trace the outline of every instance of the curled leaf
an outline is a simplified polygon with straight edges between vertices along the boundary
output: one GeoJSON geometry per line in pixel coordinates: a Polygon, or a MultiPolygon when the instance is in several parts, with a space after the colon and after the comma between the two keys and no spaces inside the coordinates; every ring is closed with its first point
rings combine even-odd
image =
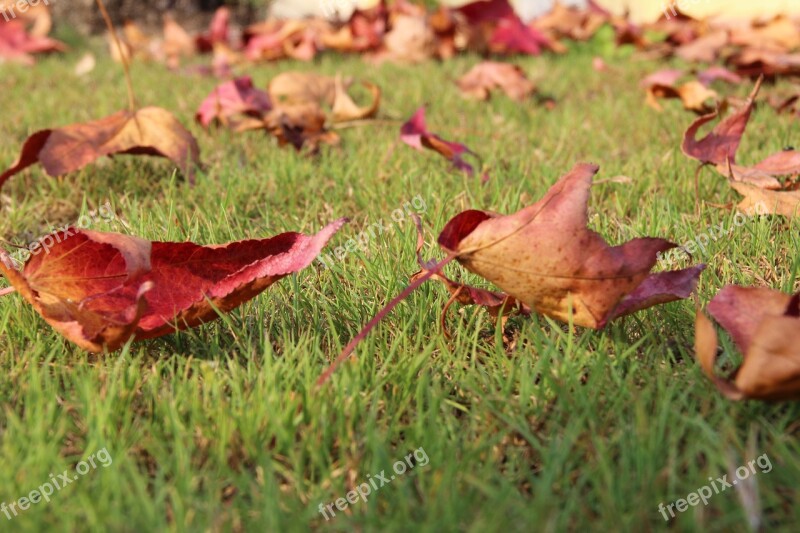
{"type": "Polygon", "coordinates": [[[731,336],[744,357],[742,365],[726,378],[718,376],[715,368],[718,355],[718,338],[714,326],[701,310],[697,310],[695,350],[697,357],[705,373],[725,396],[734,400],[749,398],[764,400],[800,400],[800,294],[793,296],[765,288],[742,287],[730,285],[722,289],[708,305],[708,312],[731,336]]]}
{"type": "Polygon", "coordinates": [[[201,104],[196,114],[196,120],[206,128],[213,122],[218,122],[237,131],[248,129],[254,118],[256,124],[261,125],[263,117],[272,107],[269,96],[265,91],[255,88],[249,75],[222,83],[216,87],[212,92],[201,104]]]}
{"type": "Polygon", "coordinates": [[[658,111],[662,111],[663,109],[658,101],[660,99],[680,99],[685,109],[691,111],[698,113],[708,113],[710,109],[708,103],[710,100],[715,102],[719,99],[719,95],[714,91],[709,89],[704,85],[698,81],[693,80],[678,86],[662,84],[652,84],[647,89],[647,104],[658,111]]]}
{"type": "Polygon", "coordinates": [[[463,158],[467,155],[478,156],[463,144],[447,141],[435,134],[430,133],[427,128],[425,117],[425,107],[421,106],[415,113],[401,128],[401,140],[409,146],[421,151],[423,147],[433,150],[452,162],[453,166],[457,169],[465,172],[470,175],[474,174],[474,170],[471,164],[467,163],[463,158]]]}
{"type": "Polygon", "coordinates": [[[512,215],[505,216],[483,211],[465,211],[449,221],[439,236],[438,244],[469,270],[487,279],[535,311],[559,320],[591,328],[602,328],[612,319],[653,305],[681,299],[691,293],[703,268],[699,266],[684,271],[650,274],[657,261],[657,255],[675,247],[673,243],[657,238],[638,238],[619,246],[609,246],[600,235],[587,228],[587,206],[592,179],[598,169],[596,165],[580,164],[556,183],[540,201],[512,215]]]}
{"type": "Polygon", "coordinates": [[[716,170],[728,178],[730,185],[746,197],[744,207],[764,201],[771,212],[792,217],[800,208],[800,203],[795,185],[791,179],[784,182],[782,178],[793,178],[800,175],[800,151],[789,149],[778,152],[751,166],[744,166],[736,163],[736,157],[740,142],[750,118],[762,82],[760,78],[745,105],[717,124],[712,131],[700,140],[696,139],[700,127],[714,120],[720,114],[716,112],[698,118],[685,132],[682,147],[684,154],[705,164],[713,164],[716,170]]]}
{"type": "Polygon", "coordinates": [[[45,238],[52,246],[36,249],[21,271],[16,270],[8,256],[0,251],[0,271],[14,287],[54,329],[85,350],[93,352],[114,351],[131,339],[137,340],[157,337],[207,322],[251,299],[275,282],[310,265],[328,241],[347,220],[340,219],[312,236],[295,233],[284,233],[269,239],[240,241],[224,245],[202,246],[192,243],[151,242],[137,237],[69,228],[45,238]]]}
{"type": "Polygon", "coordinates": [[[59,176],[82,168],[101,157],[119,154],[138,154],[158,156],[170,159],[193,184],[194,180],[194,166],[199,163],[199,148],[195,139],[170,112],[158,107],[145,107],[134,112],[122,111],[92,122],[74,124],[54,129],[41,130],[31,135],[24,143],[19,159],[8,169],[0,175],[0,188],[7,179],[37,162],[41,163],[46,173],[51,176],[59,176]]]}
{"type": "Polygon", "coordinates": [[[479,288],[456,282],[450,279],[442,273],[441,269],[437,270],[435,261],[425,261],[420,253],[424,245],[424,235],[419,217],[414,213],[413,218],[417,228],[418,237],[416,250],[417,260],[421,270],[411,276],[411,282],[416,281],[424,277],[442,282],[452,296],[442,310],[440,318],[440,324],[446,338],[450,338],[445,319],[450,306],[455,302],[465,305],[477,305],[486,308],[489,313],[495,320],[499,318],[505,321],[509,315],[518,312],[525,315],[530,314],[530,309],[509,295],[502,293],[479,288]]]}

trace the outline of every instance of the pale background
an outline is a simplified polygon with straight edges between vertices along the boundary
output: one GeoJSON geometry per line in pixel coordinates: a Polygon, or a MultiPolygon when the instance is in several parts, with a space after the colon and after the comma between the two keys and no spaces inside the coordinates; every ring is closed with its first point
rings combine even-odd
{"type": "MultiPolygon", "coordinates": [[[[700,17],[716,15],[724,17],[739,18],[768,17],[779,13],[800,14],[800,0],[679,0],[676,5],[689,14],[700,17]]],[[[376,3],[375,0],[275,0],[273,14],[285,17],[297,17],[307,15],[323,15],[337,10],[345,18],[352,10],[354,5],[367,6],[376,3]]],[[[642,22],[654,20],[668,7],[668,0],[599,0],[599,4],[620,13],[629,7],[633,19],[642,22]]],[[[549,0],[511,0],[521,17],[528,19],[548,10],[553,2],[549,0]]],[[[463,5],[473,0],[441,0],[441,3],[449,5],[463,5]]],[[[562,3],[581,4],[582,0],[567,0],[562,3]]]]}

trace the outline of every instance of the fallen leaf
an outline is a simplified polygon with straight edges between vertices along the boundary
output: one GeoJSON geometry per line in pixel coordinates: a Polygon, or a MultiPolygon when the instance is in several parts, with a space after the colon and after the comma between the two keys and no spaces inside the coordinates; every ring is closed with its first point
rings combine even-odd
{"type": "Polygon", "coordinates": [[[747,398],[765,400],[800,400],[800,319],[800,293],[793,296],[765,288],[749,288],[730,285],[722,289],[712,300],[708,306],[708,312],[731,336],[744,357],[743,364],[727,378],[719,377],[715,368],[718,355],[718,338],[714,326],[701,310],[697,310],[695,350],[698,360],[705,373],[725,396],[736,401],[747,398]]]}
{"type": "Polygon", "coordinates": [[[474,1],[457,9],[459,13],[465,17],[469,24],[482,30],[488,51],[495,53],[507,54],[520,53],[531,55],[539,55],[544,48],[560,52],[565,51],[558,43],[543,32],[536,26],[535,22],[526,27],[507,0],[474,1]]]}
{"type": "MultiPolygon", "coordinates": [[[[775,214],[791,218],[800,215],[800,190],[771,190],[758,187],[745,182],[730,181],[730,185],[740,194],[744,197],[737,207],[742,211],[747,212],[755,212],[767,209],[769,213],[775,214]]],[[[768,214],[765,211],[761,214],[768,214]]]]}
{"type": "Polygon", "coordinates": [[[299,151],[306,147],[309,153],[317,153],[321,144],[336,145],[339,141],[339,137],[335,132],[327,131],[326,126],[327,118],[320,106],[314,103],[301,103],[277,106],[264,117],[264,124],[268,131],[277,139],[280,146],[289,144],[299,151]]]}
{"type": "Polygon", "coordinates": [[[251,299],[277,281],[310,265],[328,241],[347,220],[340,219],[312,236],[295,233],[284,233],[269,239],[240,241],[224,245],[202,246],[189,242],[153,242],[131,236],[70,228],[52,238],[58,241],[43,254],[41,249],[28,260],[21,271],[15,269],[6,253],[0,252],[0,271],[13,286],[54,329],[81,348],[91,352],[115,351],[129,341],[158,337],[210,321],[251,299]]]}
{"type": "Polygon", "coordinates": [[[0,20],[0,61],[9,60],[28,65],[34,64],[33,54],[64,51],[66,47],[63,43],[44,36],[37,36],[27,33],[25,25],[21,20],[12,19],[7,21],[0,20]]]}
{"type": "Polygon", "coordinates": [[[714,82],[719,80],[736,85],[740,84],[743,80],[743,78],[737,74],[723,67],[717,66],[710,67],[698,73],[697,76],[698,80],[705,86],[709,86],[714,82]]]}
{"type": "Polygon", "coordinates": [[[0,187],[12,176],[37,162],[41,163],[48,175],[55,177],[80,169],[101,157],[119,154],[137,154],[160,156],[170,159],[193,184],[195,165],[199,164],[199,148],[195,139],[172,114],[162,108],[146,107],[133,112],[121,111],[93,122],[73,124],[59,128],[41,130],[31,135],[24,143],[19,159],[7,170],[0,175],[0,187]]]}
{"type": "Polygon", "coordinates": [[[489,61],[484,61],[475,66],[463,76],[458,79],[456,83],[464,95],[483,100],[489,99],[493,90],[500,89],[513,99],[521,102],[535,92],[535,85],[529,81],[520,67],[515,65],[489,61]]]}
{"type": "Polygon", "coordinates": [[[213,122],[219,122],[225,126],[237,131],[263,126],[263,118],[272,108],[269,96],[266,92],[254,87],[250,76],[243,76],[223,83],[216,87],[208,97],[201,104],[196,114],[196,120],[206,128],[213,122]]]}
{"type": "Polygon", "coordinates": [[[467,155],[478,156],[463,144],[446,141],[437,135],[430,133],[427,129],[425,117],[425,106],[421,106],[415,113],[401,128],[401,133],[400,137],[403,142],[411,147],[421,151],[423,147],[435,151],[452,162],[454,167],[471,175],[475,173],[472,166],[463,159],[467,155]]]}
{"type": "Polygon", "coordinates": [[[213,51],[215,46],[222,44],[227,46],[229,43],[230,7],[222,6],[215,11],[207,31],[195,37],[195,45],[197,50],[202,53],[207,53],[213,51]]]}
{"type": "Polygon", "coordinates": [[[688,62],[713,63],[719,56],[722,50],[729,43],[729,36],[727,30],[721,29],[710,33],[688,43],[680,46],[675,49],[675,55],[688,62]]]}
{"type": "Polygon", "coordinates": [[[178,68],[181,58],[186,57],[190,57],[197,52],[195,39],[190,36],[187,31],[176,22],[171,14],[167,13],[163,15],[163,30],[164,36],[163,49],[167,64],[171,68],[178,68]]]}
{"type": "Polygon", "coordinates": [[[378,2],[375,6],[369,9],[356,9],[352,14],[346,24],[338,29],[325,32],[321,35],[321,41],[326,48],[344,52],[364,52],[379,49],[387,29],[388,11],[383,2],[378,2]]]}
{"type": "Polygon", "coordinates": [[[770,20],[764,21],[754,21],[748,26],[741,26],[731,29],[731,42],[736,45],[751,48],[778,48],[788,51],[800,47],[800,25],[796,22],[783,15],[778,15],[770,20]]]}
{"type": "Polygon", "coordinates": [[[733,66],[740,75],[753,77],[760,76],[800,76],[800,53],[791,54],[780,50],[757,48],[745,48],[728,59],[727,63],[733,66]]]}
{"type": "Polygon", "coordinates": [[[673,243],[657,238],[640,238],[615,247],[609,246],[600,235],[587,228],[587,205],[592,179],[598,169],[596,165],[580,164],[558,181],[539,202],[512,215],[504,216],[482,211],[465,211],[448,222],[438,238],[439,245],[469,270],[492,282],[504,291],[537,312],[565,322],[592,328],[602,328],[612,319],[654,305],[684,298],[692,292],[704,265],[683,270],[649,274],[657,261],[657,255],[675,247],[673,243]]]}
{"type": "Polygon", "coordinates": [[[564,38],[577,41],[587,41],[610,19],[608,12],[593,6],[588,9],[582,9],[557,2],[550,11],[532,21],[532,26],[541,31],[546,35],[554,39],[564,38]]]}
{"type": "Polygon", "coordinates": [[[78,76],[84,76],[89,73],[93,71],[96,65],[96,61],[94,55],[90,53],[85,53],[79,61],[75,66],[73,72],[78,76]]]}
{"type": "Polygon", "coordinates": [[[331,122],[338,123],[373,117],[379,109],[381,94],[380,87],[363,79],[360,83],[371,93],[372,101],[366,106],[362,107],[357,105],[348,94],[348,90],[353,86],[354,81],[339,75],[335,77],[324,76],[312,73],[290,72],[285,72],[272,79],[269,85],[268,91],[273,103],[277,107],[296,105],[314,105],[331,108],[331,122]]]}
{"type": "Polygon", "coordinates": [[[436,50],[435,35],[432,28],[428,24],[424,15],[398,14],[392,18],[392,27],[385,35],[383,39],[383,48],[372,57],[373,61],[379,63],[387,60],[399,63],[415,64],[423,62],[433,57],[436,50]]]}
{"type": "Polygon", "coordinates": [[[708,103],[712,99],[715,103],[719,98],[719,94],[697,81],[692,80],[678,86],[659,84],[652,84],[647,89],[647,96],[646,100],[648,105],[658,111],[664,111],[658,100],[661,99],[680,99],[685,109],[700,114],[708,113],[712,108],[708,103]]]}
{"type": "Polygon", "coordinates": [[[438,238],[439,245],[448,253],[440,262],[426,262],[419,256],[424,241],[418,228],[417,256],[422,270],[414,275],[410,284],[375,315],[343,349],[317,381],[318,386],[324,384],[376,325],[423,283],[431,279],[441,280],[452,294],[441,317],[455,300],[468,305],[482,305],[495,312],[518,310],[525,314],[532,310],[571,324],[599,329],[614,319],[652,306],[686,298],[693,292],[705,265],[697,265],[687,269],[649,274],[660,253],[677,246],[662,239],[640,238],[615,247],[608,246],[600,235],[587,228],[587,205],[592,179],[599,167],[580,163],[568,174],[560,179],[539,202],[510,216],[474,210],[465,211],[449,221],[438,238]],[[470,270],[499,286],[505,293],[484,290],[457,283],[444,276],[442,269],[454,259],[470,270]]]}
{"type": "Polygon", "coordinates": [[[684,154],[705,164],[712,164],[720,174],[728,178],[730,184],[747,198],[743,205],[755,205],[762,201],[777,214],[787,215],[797,211],[798,205],[794,182],[790,180],[783,182],[778,178],[792,178],[800,174],[800,151],[789,149],[773,154],[757,164],[750,166],[743,166],[736,163],[736,156],[740,142],[750,118],[762,81],[761,77],[757,82],[745,105],[717,124],[711,132],[698,141],[696,138],[699,128],[719,117],[719,111],[698,118],[685,132],[682,147],[684,154]],[[754,188],[772,190],[772,194],[765,192],[757,192],[754,188]]]}

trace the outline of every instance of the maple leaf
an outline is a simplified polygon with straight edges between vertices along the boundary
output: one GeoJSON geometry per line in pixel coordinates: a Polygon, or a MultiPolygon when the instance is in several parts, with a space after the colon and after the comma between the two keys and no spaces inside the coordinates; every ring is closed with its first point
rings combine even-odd
{"type": "Polygon", "coordinates": [[[517,101],[522,101],[529,97],[536,89],[535,85],[528,80],[523,70],[518,66],[510,64],[488,61],[484,61],[475,66],[468,72],[456,81],[456,83],[464,95],[483,100],[489,99],[493,90],[499,89],[506,93],[509,97],[517,101]]]}
{"type": "MultiPolygon", "coordinates": [[[[322,45],[319,36],[323,32],[315,26],[318,21],[308,20],[292,20],[284,21],[268,20],[268,21],[248,27],[245,33],[245,56],[252,61],[263,60],[273,60],[285,58],[291,58],[306,61],[312,60],[322,45]]],[[[324,27],[328,24],[323,22],[324,27]]]]}
{"type": "Polygon", "coordinates": [[[204,33],[200,34],[195,37],[195,42],[197,50],[202,53],[212,52],[217,44],[229,45],[230,8],[221,5],[215,12],[209,25],[209,29],[204,33]]]}
{"type": "Polygon", "coordinates": [[[194,183],[194,166],[199,163],[199,148],[195,139],[170,112],[158,107],[145,107],[133,112],[121,111],[107,117],[87,123],[78,123],[58,128],[41,130],[31,135],[24,143],[18,160],[7,170],[0,175],[0,186],[13,175],[38,162],[42,164],[46,173],[51,176],[59,176],[82,168],[100,157],[118,154],[139,154],[166,157],[178,166],[190,182],[194,183]]]}
{"type": "Polygon", "coordinates": [[[325,76],[312,73],[292,72],[285,72],[271,79],[268,90],[269,94],[276,107],[288,107],[292,105],[316,105],[321,109],[330,107],[332,123],[340,123],[374,117],[380,107],[381,91],[378,86],[365,80],[359,82],[371,93],[372,101],[366,106],[358,106],[347,92],[355,82],[352,78],[347,78],[341,75],[332,76],[325,76]]]}
{"type": "Polygon", "coordinates": [[[764,202],[773,213],[791,217],[800,209],[800,192],[794,189],[794,184],[790,181],[783,183],[779,178],[797,176],[800,172],[800,151],[788,149],[771,155],[755,165],[745,166],[736,163],[736,157],[739,146],[752,112],[763,78],[760,77],[746,102],[742,107],[721,121],[701,140],[696,139],[699,128],[720,116],[718,111],[698,118],[685,132],[682,147],[684,154],[705,164],[714,165],[716,170],[728,179],[731,186],[746,197],[741,207],[745,208],[764,202]]]}
{"type": "Polygon", "coordinates": [[[343,52],[364,52],[379,48],[382,42],[388,26],[388,11],[382,1],[375,6],[366,10],[358,8],[354,10],[346,24],[336,30],[325,31],[321,36],[321,41],[326,48],[343,52]]]}
{"type": "Polygon", "coordinates": [[[217,86],[212,92],[201,104],[195,116],[198,122],[206,128],[213,122],[218,122],[237,131],[263,126],[263,116],[273,108],[269,96],[266,92],[254,87],[250,76],[244,76],[223,83],[217,86]]]}
{"type": "Polygon", "coordinates": [[[5,59],[31,66],[35,61],[31,54],[63,51],[67,48],[63,43],[42,35],[34,35],[27,32],[23,20],[0,20],[0,62],[5,59]]]}
{"type": "Polygon", "coordinates": [[[451,337],[446,326],[446,318],[448,310],[454,302],[464,305],[475,305],[486,308],[492,318],[496,320],[500,318],[504,324],[510,314],[517,313],[525,315],[530,315],[530,308],[526,306],[507,294],[475,287],[454,281],[445,276],[437,266],[435,261],[424,261],[421,252],[425,244],[421,221],[418,215],[412,214],[418,233],[416,250],[417,260],[421,270],[411,276],[411,282],[423,279],[430,279],[442,282],[452,296],[442,310],[440,317],[440,326],[446,338],[450,339],[451,337]]]}
{"type": "Polygon", "coordinates": [[[418,63],[430,59],[436,53],[436,34],[428,22],[425,10],[420,6],[410,6],[403,1],[392,5],[391,19],[392,23],[391,28],[383,37],[382,48],[371,57],[372,61],[378,63],[388,60],[400,63],[418,63]]]}
{"type": "Polygon", "coordinates": [[[738,85],[743,81],[743,78],[737,74],[723,67],[717,66],[712,66],[698,73],[697,76],[698,80],[706,86],[710,86],[714,82],[718,80],[724,81],[731,84],[738,85]]]}
{"type": "Polygon", "coordinates": [[[699,81],[692,80],[678,86],[665,84],[652,84],[647,87],[647,104],[651,107],[658,111],[664,111],[657,99],[680,99],[685,109],[700,114],[708,113],[711,108],[707,103],[710,99],[716,103],[720,96],[714,91],[709,89],[699,81]]]}
{"type": "Polygon", "coordinates": [[[377,112],[380,104],[381,92],[378,86],[366,81],[360,82],[372,94],[372,100],[367,106],[358,106],[347,92],[354,82],[339,75],[331,77],[309,73],[285,72],[272,79],[267,93],[253,87],[252,80],[247,76],[220,84],[203,102],[196,115],[197,120],[205,126],[217,120],[237,131],[257,129],[266,129],[276,138],[281,146],[290,144],[299,150],[307,146],[312,153],[317,151],[321,143],[337,144],[340,136],[327,130],[327,123],[342,123],[373,117],[377,112]]]}
{"type": "Polygon", "coordinates": [[[469,270],[485,278],[536,312],[564,321],[591,328],[602,328],[612,319],[653,305],[687,297],[693,291],[704,264],[680,271],[650,274],[659,254],[677,246],[658,238],[638,238],[619,246],[609,246],[600,235],[587,228],[587,205],[592,179],[600,167],[588,164],[579,164],[557,182],[540,201],[512,215],[503,216],[483,211],[472,210],[461,213],[447,223],[438,238],[439,245],[469,270]]]}
{"type": "Polygon", "coordinates": [[[728,63],[735,67],[737,72],[744,76],[795,76],[800,75],[800,53],[789,53],[771,48],[745,48],[728,59],[728,63]]]}
{"type": "Polygon", "coordinates": [[[712,323],[701,310],[697,310],[695,349],[698,360],[705,373],[725,396],[734,400],[749,398],[765,400],[800,400],[800,293],[793,296],[769,289],[729,285],[722,289],[708,305],[708,312],[725,329],[729,332],[739,350],[744,354],[744,362],[727,378],[718,377],[715,367],[718,356],[718,336],[712,323]]]}
{"type": "Polygon", "coordinates": [[[484,306],[496,317],[503,311],[537,312],[570,324],[599,329],[612,320],[653,306],[687,298],[694,290],[705,265],[697,265],[682,270],[651,273],[659,254],[677,246],[658,238],[638,238],[619,246],[609,246],[600,235],[587,228],[587,206],[592,179],[598,170],[596,165],[578,164],[555,184],[540,201],[512,215],[504,216],[477,210],[465,211],[449,221],[438,237],[438,243],[448,254],[440,262],[426,262],[419,255],[422,237],[418,235],[417,254],[422,270],[413,276],[411,284],[377,313],[345,347],[317,381],[318,386],[324,384],[341,364],[351,356],[359,342],[395,307],[422,284],[431,279],[441,280],[452,294],[441,317],[453,302],[484,306]],[[498,286],[504,293],[479,289],[455,282],[443,275],[442,268],[453,260],[498,286]]]}
{"type": "MultiPolygon", "coordinates": [[[[463,158],[467,155],[478,156],[463,144],[447,141],[435,134],[430,133],[427,128],[425,117],[425,106],[421,106],[415,113],[401,128],[401,140],[409,146],[418,150],[425,148],[433,150],[452,162],[453,166],[457,169],[465,172],[470,175],[474,174],[474,170],[471,164],[467,163],[463,158]]],[[[484,174],[483,180],[484,182],[489,178],[484,174]]]]}
{"type": "Polygon", "coordinates": [[[684,44],[675,49],[675,55],[688,62],[713,63],[719,56],[722,50],[729,43],[729,36],[728,31],[724,29],[720,29],[709,33],[684,44]]]}
{"type": "Polygon", "coordinates": [[[80,347],[91,352],[114,351],[130,340],[154,338],[210,321],[251,299],[277,281],[310,265],[328,241],[347,220],[340,219],[311,236],[298,233],[284,233],[268,239],[239,241],[224,245],[202,246],[189,242],[153,242],[131,236],[69,228],[51,236],[56,243],[45,252],[35,249],[21,271],[16,269],[7,255],[0,251],[0,271],[15,288],[53,328],[80,347]]]}
{"type": "Polygon", "coordinates": [[[494,53],[522,53],[530,55],[540,55],[542,48],[557,51],[565,50],[544,34],[534,25],[526,26],[521,20],[507,0],[473,1],[458,8],[459,12],[466,18],[469,24],[482,28],[486,34],[486,43],[490,51],[494,53]]]}

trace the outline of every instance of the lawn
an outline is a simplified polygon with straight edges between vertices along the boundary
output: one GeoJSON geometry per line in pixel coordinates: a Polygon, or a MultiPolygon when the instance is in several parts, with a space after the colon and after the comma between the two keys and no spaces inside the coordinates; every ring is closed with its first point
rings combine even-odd
{"type": "MultiPolygon", "coordinates": [[[[415,257],[416,231],[406,215],[391,216],[405,204],[420,212],[427,232],[426,257],[442,257],[434,238],[449,219],[467,207],[511,213],[536,200],[578,161],[592,161],[602,166],[590,202],[590,226],[613,245],[647,234],[683,243],[721,223],[733,228],[735,211],[718,207],[738,199],[725,181],[709,169],[700,175],[700,212],[695,211],[694,163],[680,152],[680,140],[694,117],[673,100],[661,114],[645,106],[639,80],[663,64],[638,60],[625,50],[613,51],[602,34],[591,43],[573,45],[569,55],[514,59],[557,105],[550,111],[535,100],[520,104],[500,95],[485,103],[463,99],[452,81],[482,59],[471,55],[415,66],[369,65],[359,58],[327,54],[315,63],[260,64],[246,69],[260,88],[281,71],[299,70],[364,76],[384,88],[379,123],[340,130],[344,142],[312,158],[278,146],[264,133],[204,132],[193,120],[195,109],[218,81],[169,73],[162,65],[136,63],[132,71],[138,102],[168,108],[198,136],[206,168],[190,188],[167,160],[121,156],[54,180],[38,166],[10,179],[1,192],[0,232],[7,243],[26,244],[56,227],[90,217],[93,229],[134,234],[148,239],[212,244],[295,231],[310,233],[342,215],[352,219],[327,247],[329,253],[376,222],[386,226],[367,246],[325,266],[318,262],[213,323],[103,355],[89,355],[61,338],[16,294],[0,297],[0,502],[13,502],[93,456],[95,467],[10,521],[0,513],[0,529],[10,531],[499,531],[630,530],[747,531],[748,515],[740,487],[730,488],[666,521],[659,509],[766,453],[772,469],[757,470],[746,487],[757,489],[764,529],[791,532],[800,520],[800,404],[729,401],[722,397],[696,364],[693,354],[695,302],[687,300],[645,310],[598,331],[570,327],[541,316],[511,318],[504,333],[481,308],[454,306],[447,318],[449,341],[438,322],[449,295],[442,285],[428,282],[390,313],[321,390],[314,382],[364,323],[405,287],[418,268],[415,257]],[[400,124],[426,102],[430,130],[474,148],[490,171],[489,182],[455,172],[433,152],[418,153],[397,140],[400,124]],[[366,483],[372,493],[340,512],[333,502],[366,483]],[[591,64],[601,54],[613,70],[597,73],[591,64]],[[108,201],[113,216],[95,214],[108,201]],[[391,480],[398,461],[408,469],[391,480]]],[[[102,43],[62,34],[74,51],[40,60],[34,68],[0,65],[0,164],[10,166],[26,136],[39,129],[103,117],[127,105],[121,69],[109,59],[102,43]],[[83,78],[72,73],[86,47],[96,50],[98,68],[83,78]]],[[[726,284],[759,285],[791,292],[800,288],[800,224],[777,217],[751,217],[695,258],[708,264],[697,291],[702,304],[726,284]]],[[[762,105],[754,115],[739,154],[750,163],[798,142],[798,122],[762,105]]],[[[454,264],[445,269],[452,277],[486,287],[486,283],[454,264]]],[[[740,357],[728,337],[722,337],[730,368],[740,357]]],[[[746,84],[721,90],[744,98],[751,88],[746,84]]]]}

